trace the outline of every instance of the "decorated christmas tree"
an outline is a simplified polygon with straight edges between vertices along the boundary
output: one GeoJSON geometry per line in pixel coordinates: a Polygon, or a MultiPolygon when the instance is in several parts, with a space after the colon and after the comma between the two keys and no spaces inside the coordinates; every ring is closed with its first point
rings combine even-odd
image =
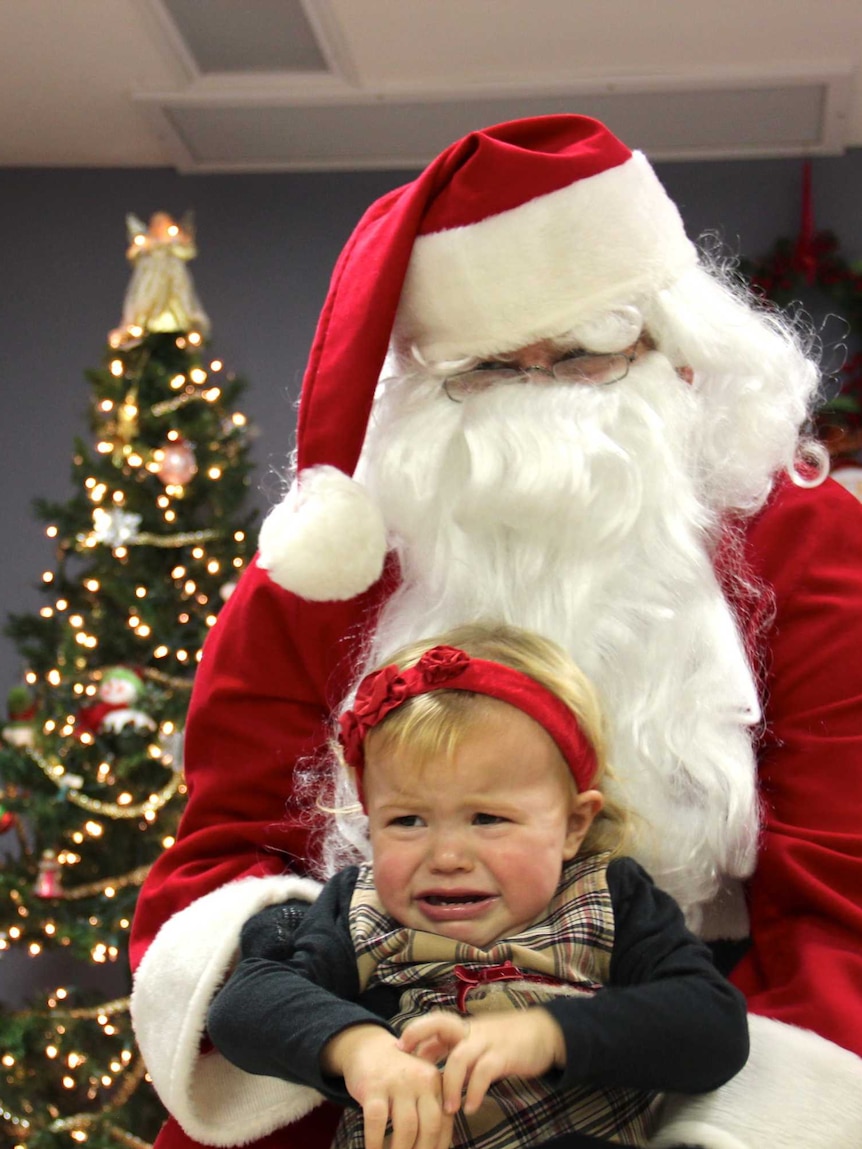
{"type": "Polygon", "coordinates": [[[155,858],[172,844],[183,805],[182,742],[184,717],[203,640],[253,551],[254,515],[244,508],[249,482],[249,426],[236,405],[244,386],[207,353],[208,320],[195,294],[186,263],[196,254],[191,225],[158,213],[148,226],[129,216],[131,277],[120,326],[111,333],[102,368],[89,372],[91,441],[76,441],[72,459],[73,496],[65,503],[36,502],[55,555],[40,584],[45,603],[36,614],[12,616],[6,629],[23,657],[23,683],[11,693],[0,753],[0,979],[12,963],[33,971],[35,988],[22,1006],[0,1009],[0,1143],[25,1149],[145,1147],[164,1117],[134,1044],[128,1014],[127,938],[139,886],[155,858]],[[64,975],[46,985],[37,974],[54,952],[64,975]]]}

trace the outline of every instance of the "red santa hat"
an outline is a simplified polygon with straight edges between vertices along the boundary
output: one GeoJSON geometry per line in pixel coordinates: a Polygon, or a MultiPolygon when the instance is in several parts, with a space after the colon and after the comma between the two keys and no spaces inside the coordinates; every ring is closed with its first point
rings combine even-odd
{"type": "Polygon", "coordinates": [[[678,213],[643,154],[629,151],[602,123],[584,116],[556,115],[512,121],[471,133],[442,152],[415,180],[384,195],[364,214],[339,258],[322,311],[302,387],[297,434],[297,479],[283,502],[269,513],[261,531],[259,560],[276,582],[301,596],[317,600],[344,599],[362,592],[380,576],[386,552],[386,530],[379,511],[352,477],[364,441],[374,393],[390,345],[416,348],[429,361],[505,352],[556,335],[621,303],[668,286],[698,260],[678,213]]]}

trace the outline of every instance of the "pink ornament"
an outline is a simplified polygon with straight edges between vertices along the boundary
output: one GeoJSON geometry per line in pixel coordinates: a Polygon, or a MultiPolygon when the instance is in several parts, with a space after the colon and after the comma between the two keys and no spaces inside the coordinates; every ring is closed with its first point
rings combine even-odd
{"type": "Polygon", "coordinates": [[[159,466],[158,477],[166,485],[173,484],[184,485],[196,474],[198,469],[193,445],[184,439],[179,439],[167,444],[163,449],[163,457],[159,466]]]}
{"type": "Polygon", "coordinates": [[[39,864],[38,872],[33,893],[40,898],[53,898],[64,897],[59,874],[60,867],[54,851],[45,849],[42,854],[39,864]]]}

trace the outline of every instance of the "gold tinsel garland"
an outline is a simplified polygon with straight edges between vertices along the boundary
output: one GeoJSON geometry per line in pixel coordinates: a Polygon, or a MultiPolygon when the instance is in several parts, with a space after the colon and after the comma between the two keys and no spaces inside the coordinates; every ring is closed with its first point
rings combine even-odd
{"type": "MultiPolygon", "coordinates": [[[[84,1130],[102,1119],[106,1113],[111,1113],[121,1108],[131,1097],[146,1074],[146,1067],[141,1057],[125,1075],[122,1086],[99,1113],[81,1113],[54,1120],[47,1129],[52,1133],[60,1133],[84,1130]]],[[[103,1016],[108,1017],[129,1011],[130,997],[123,997],[98,1006],[67,1009],[55,1009],[43,1015],[54,1020],[91,1020],[103,1016]]],[[[129,1149],[152,1149],[151,1144],[111,1122],[105,1126],[112,1138],[129,1149]]]]}
{"type": "Polygon", "coordinates": [[[122,1086],[106,1106],[98,1113],[82,1113],[54,1120],[48,1128],[51,1133],[71,1132],[84,1129],[102,1120],[103,1116],[119,1109],[129,1100],[146,1074],[146,1067],[140,1057],[132,1069],[126,1075],[122,1086]]]}
{"type": "Polygon", "coordinates": [[[104,879],[70,888],[63,888],[61,894],[57,896],[63,900],[76,900],[101,894],[108,888],[116,890],[135,885],[141,885],[152,867],[145,865],[137,868],[122,876],[104,879]]]}
{"type": "MultiPolygon", "coordinates": [[[[51,1133],[71,1133],[85,1130],[103,1120],[106,1114],[113,1114],[128,1102],[146,1075],[146,1067],[140,1057],[125,1075],[123,1083],[107,1105],[97,1113],[80,1113],[53,1120],[46,1130],[51,1133]]],[[[106,1122],[105,1127],[112,1139],[129,1149],[153,1149],[150,1143],[112,1122],[106,1122]]],[[[120,1007],[128,1010],[129,998],[108,1004],[92,1011],[76,1010],[52,1012],[51,1017],[84,1018],[95,1017],[99,1015],[120,1012],[120,1007]]],[[[29,1137],[30,1123],[27,1119],[15,1118],[11,1112],[2,1108],[2,1119],[13,1124],[26,1141],[29,1137]]]]}
{"type": "MultiPolygon", "coordinates": [[[[169,535],[158,535],[148,532],[141,532],[110,546],[114,551],[122,547],[145,545],[163,548],[178,548],[187,546],[197,543],[210,541],[221,537],[222,532],[212,529],[169,535]]],[[[99,542],[91,535],[78,535],[75,540],[75,549],[80,552],[91,549],[99,542]]]]}
{"type": "MultiPolygon", "coordinates": [[[[191,691],[193,684],[192,679],[178,677],[151,667],[145,667],[140,672],[143,677],[159,684],[187,691],[191,691]]],[[[67,675],[58,677],[57,683],[73,681],[78,681],[79,675],[71,676],[67,675]]],[[[92,677],[96,679],[109,668],[104,666],[90,672],[92,677]]]]}
{"type": "Polygon", "coordinates": [[[121,545],[127,546],[132,545],[148,545],[165,548],[174,548],[186,546],[195,543],[207,541],[221,537],[221,532],[211,529],[192,532],[188,532],[171,536],[163,536],[145,532],[138,534],[121,545]]]}
{"type": "MultiPolygon", "coordinates": [[[[66,800],[89,813],[99,814],[116,819],[131,819],[161,808],[174,796],[182,783],[182,775],[177,772],[159,792],[150,795],[143,803],[123,805],[103,801],[79,794],[73,789],[66,787],[66,800]]],[[[33,760],[43,773],[58,789],[62,788],[65,769],[59,759],[48,760],[33,748],[27,748],[25,752],[33,760]],[[59,767],[64,773],[57,773],[59,767]]]]}
{"type": "Polygon", "coordinates": [[[182,782],[182,775],[176,774],[160,791],[149,796],[144,802],[120,806],[116,803],[104,802],[70,790],[67,794],[67,800],[89,813],[99,814],[116,819],[134,819],[148,812],[160,809],[174,796],[182,782]]]}
{"type": "Polygon", "coordinates": [[[120,1013],[125,1013],[129,1012],[130,997],[126,996],[96,1006],[88,1007],[56,1008],[46,1011],[28,1010],[28,1014],[38,1013],[53,1020],[92,1020],[102,1016],[110,1017],[120,1013]]]}
{"type": "Polygon", "coordinates": [[[162,401],[151,406],[150,411],[153,416],[157,417],[174,412],[190,402],[197,401],[206,401],[202,393],[198,391],[186,391],[170,399],[162,401]]]}
{"type": "Polygon", "coordinates": [[[152,1144],[137,1136],[124,1130],[112,1123],[108,1123],[106,1127],[112,1138],[127,1149],[153,1149],[152,1144]]]}
{"type": "Polygon", "coordinates": [[[193,681],[186,678],[180,678],[154,668],[146,667],[141,672],[144,678],[165,686],[180,690],[191,691],[193,685],[193,681]]]}

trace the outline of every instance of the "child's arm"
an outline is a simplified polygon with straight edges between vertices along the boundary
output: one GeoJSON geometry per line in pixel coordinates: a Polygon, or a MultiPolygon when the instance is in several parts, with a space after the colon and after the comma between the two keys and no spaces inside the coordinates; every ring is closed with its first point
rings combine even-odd
{"type": "Polygon", "coordinates": [[[531,1077],[559,1069],[559,1088],[583,1084],[701,1093],[718,1087],[741,1069],[749,1053],[745,1000],[715,969],[708,948],[687,930],[677,904],[654,885],[638,864],[626,859],[611,864],[607,875],[615,914],[615,935],[610,984],[591,997],[564,996],[519,1012],[508,1011],[467,1019],[453,1012],[434,1012],[405,1026],[399,1046],[431,1061],[447,1059],[444,1075],[444,1106],[453,1113],[461,1104],[461,1090],[466,1083],[465,1112],[475,1112],[491,1083],[509,1075],[531,1077]]]}
{"type": "Polygon", "coordinates": [[[366,1149],[381,1149],[388,1121],[392,1126],[391,1149],[450,1149],[453,1118],[443,1114],[441,1076],[435,1067],[398,1049],[396,1037],[384,1020],[358,1003],[359,985],[355,957],[346,920],[355,882],[355,868],[329,881],[316,903],[301,913],[291,913],[290,907],[271,907],[249,921],[243,931],[240,963],[210,1006],[207,1028],[215,1046],[229,1060],[248,1072],[278,1077],[312,1087],[343,1106],[359,1103],[363,1110],[366,1149]]]}
{"type": "Polygon", "coordinates": [[[654,884],[642,868],[630,859],[619,859],[609,865],[608,880],[615,916],[615,935],[608,986],[589,999],[557,998],[542,1006],[559,1022],[565,1037],[567,1060],[561,1084],[623,1085],[642,1089],[694,1093],[715,1090],[738,1072],[747,1060],[749,1047],[746,1005],[743,996],[716,970],[708,947],[688,931],[677,903],[654,884]]]}
{"type": "Polygon", "coordinates": [[[358,1003],[359,989],[355,955],[345,923],[357,871],[348,870],[334,878],[301,918],[287,918],[283,927],[281,907],[270,907],[248,921],[242,932],[241,960],[210,1006],[207,1022],[208,1033],[219,1052],[246,1072],[276,1077],[310,1086],[342,1105],[352,1103],[340,1080],[328,1079],[320,1067],[320,1051],[335,1034],[353,1025],[373,1026],[389,1034],[387,1022],[358,1003]]]}

